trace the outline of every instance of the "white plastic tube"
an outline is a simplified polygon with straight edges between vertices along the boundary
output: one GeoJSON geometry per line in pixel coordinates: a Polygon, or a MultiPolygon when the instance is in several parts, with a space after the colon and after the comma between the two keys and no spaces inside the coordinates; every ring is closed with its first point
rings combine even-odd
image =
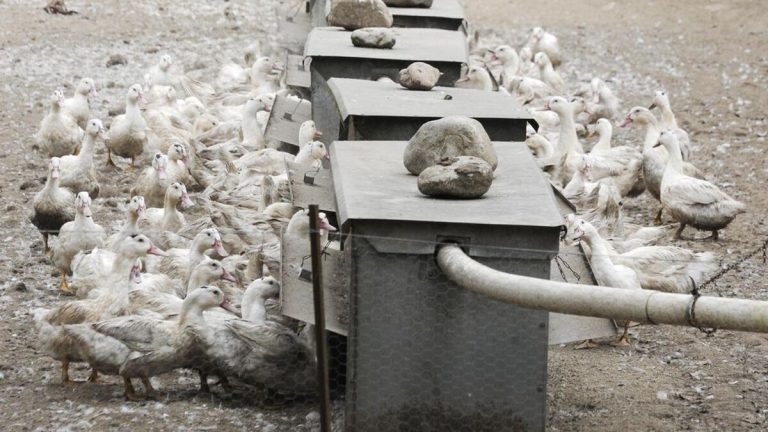
{"type": "Polygon", "coordinates": [[[768,333],[768,302],[752,300],[701,296],[697,298],[689,294],[676,294],[647,290],[629,290],[617,288],[565,283],[510,274],[494,270],[475,261],[464,253],[457,245],[445,245],[438,251],[437,260],[439,266],[449,279],[464,288],[503,302],[514,304],[521,307],[575,315],[599,317],[656,324],[665,324],[746,331],[768,333]]]}

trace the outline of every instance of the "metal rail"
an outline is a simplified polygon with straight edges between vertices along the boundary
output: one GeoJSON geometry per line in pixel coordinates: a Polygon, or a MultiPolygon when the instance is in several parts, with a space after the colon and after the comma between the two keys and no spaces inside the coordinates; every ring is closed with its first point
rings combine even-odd
{"type": "Polygon", "coordinates": [[[325,327],[325,321],[324,299],[322,287],[322,252],[319,222],[319,206],[314,204],[309,206],[310,230],[310,238],[312,273],[313,295],[315,319],[315,332],[318,379],[320,402],[321,432],[331,432],[330,388],[328,366],[328,351],[325,327]]]}

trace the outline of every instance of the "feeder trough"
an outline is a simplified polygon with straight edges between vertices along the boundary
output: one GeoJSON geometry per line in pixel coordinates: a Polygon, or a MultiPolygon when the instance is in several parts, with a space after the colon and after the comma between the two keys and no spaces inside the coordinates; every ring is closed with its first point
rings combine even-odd
{"type": "MultiPolygon", "coordinates": [[[[557,254],[562,219],[549,186],[540,173],[528,149],[521,145],[495,144],[500,164],[490,191],[478,200],[434,199],[418,193],[416,179],[403,166],[402,157],[406,142],[338,142],[331,146],[332,170],[340,221],[348,241],[350,275],[346,404],[346,429],[387,431],[454,430],[493,431],[504,430],[544,430],[547,366],[548,313],[523,309],[474,294],[448,281],[434,262],[435,246],[441,242],[459,242],[475,260],[501,271],[549,279],[551,259],[557,254]]],[[[334,288],[324,287],[329,296],[334,288]]]]}
{"type": "MultiPolygon", "coordinates": [[[[419,7],[388,7],[393,19],[393,27],[416,28],[429,28],[451,30],[455,31],[461,28],[466,18],[462,7],[458,0],[434,0],[431,7],[427,8],[419,7]]],[[[328,26],[326,17],[329,11],[327,0],[312,0],[311,3],[312,24],[315,28],[328,26]]]]}
{"type": "Polygon", "coordinates": [[[324,117],[326,111],[336,110],[335,103],[327,82],[330,78],[353,78],[361,80],[374,80],[385,76],[397,82],[400,70],[417,61],[426,62],[440,70],[443,74],[437,84],[450,87],[460,76],[462,64],[467,61],[467,49],[463,34],[453,31],[430,29],[396,29],[397,44],[391,49],[383,49],[356,47],[352,44],[349,32],[336,28],[314,28],[309,35],[305,47],[305,57],[310,57],[311,88],[313,107],[313,118],[316,122],[324,117]]]}
{"type": "Polygon", "coordinates": [[[278,141],[293,148],[292,154],[296,152],[299,144],[298,137],[301,124],[305,121],[310,120],[311,110],[311,103],[305,99],[300,99],[283,95],[278,95],[272,107],[265,131],[265,137],[269,140],[278,141]]]}
{"type": "Polygon", "coordinates": [[[436,87],[429,91],[414,91],[403,88],[399,84],[338,78],[332,78],[327,82],[332,101],[324,100],[317,102],[328,108],[321,111],[314,109],[313,114],[317,127],[324,131],[323,140],[327,145],[335,140],[409,140],[425,122],[448,116],[459,115],[470,117],[479,121],[493,141],[524,141],[526,137],[526,127],[529,123],[535,128],[539,127],[530,113],[524,109],[510,96],[500,93],[448,87],[436,87]]]}

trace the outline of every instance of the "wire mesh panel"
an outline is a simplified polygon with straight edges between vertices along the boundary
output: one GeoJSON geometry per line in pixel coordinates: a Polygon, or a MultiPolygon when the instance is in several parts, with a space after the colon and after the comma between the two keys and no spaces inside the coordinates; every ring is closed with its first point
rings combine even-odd
{"type": "MultiPolygon", "coordinates": [[[[543,430],[545,409],[547,342],[547,313],[522,309],[495,301],[465,290],[448,281],[436,265],[432,255],[399,254],[380,253],[366,238],[353,237],[353,290],[351,294],[352,322],[349,344],[348,392],[346,426],[349,431],[472,431],[543,430]]],[[[549,261],[518,260],[487,258],[480,261],[499,270],[534,276],[548,275],[549,261]]]]}

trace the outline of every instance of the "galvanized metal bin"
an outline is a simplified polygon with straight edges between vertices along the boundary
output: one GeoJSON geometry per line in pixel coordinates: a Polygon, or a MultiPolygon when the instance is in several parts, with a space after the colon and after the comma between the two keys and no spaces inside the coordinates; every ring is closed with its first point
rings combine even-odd
{"type": "Polygon", "coordinates": [[[323,106],[331,106],[320,112],[313,108],[313,119],[324,132],[323,141],[329,144],[335,140],[409,140],[425,122],[452,115],[462,115],[479,120],[493,141],[525,141],[526,127],[529,123],[538,128],[537,124],[530,113],[524,109],[511,97],[501,93],[449,87],[436,87],[429,91],[418,91],[408,90],[397,84],[339,78],[332,78],[327,82],[332,102],[322,101],[323,106]]]}
{"type": "Polygon", "coordinates": [[[340,220],[351,242],[346,417],[346,431],[457,431],[544,430],[547,366],[547,312],[517,308],[471,293],[448,281],[433,261],[437,242],[451,240],[460,242],[474,259],[499,270],[548,279],[551,259],[557,253],[561,219],[550,189],[525,146],[496,144],[499,161],[495,183],[483,198],[476,200],[449,200],[429,198],[418,193],[415,176],[408,174],[401,161],[406,142],[338,142],[331,146],[332,169],[340,220]]]}
{"type": "Polygon", "coordinates": [[[371,80],[385,76],[397,81],[400,70],[417,61],[426,62],[439,69],[443,73],[439,85],[450,86],[460,77],[462,63],[467,61],[468,54],[465,40],[461,33],[453,31],[429,29],[396,29],[397,43],[393,49],[360,48],[352,45],[349,32],[336,28],[315,28],[310,32],[305,47],[305,57],[310,57],[311,88],[313,108],[313,119],[321,124],[326,124],[323,120],[326,111],[335,109],[335,103],[326,82],[333,77],[371,80]]]}
{"type": "MultiPolygon", "coordinates": [[[[465,18],[463,8],[458,0],[434,0],[432,6],[428,8],[388,7],[393,17],[393,27],[421,28],[433,28],[451,30],[457,30],[461,28],[465,18]]],[[[326,18],[329,2],[325,0],[311,0],[312,25],[316,27],[323,27],[328,25],[326,18]]]]}

